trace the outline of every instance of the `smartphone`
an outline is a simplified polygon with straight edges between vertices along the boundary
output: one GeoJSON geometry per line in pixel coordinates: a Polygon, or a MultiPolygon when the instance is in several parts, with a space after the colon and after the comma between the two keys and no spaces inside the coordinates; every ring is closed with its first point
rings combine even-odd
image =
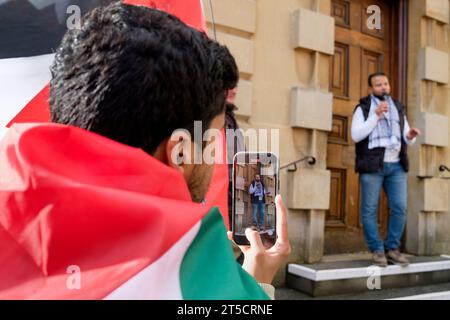
{"type": "Polygon", "coordinates": [[[279,160],[276,154],[268,152],[238,152],[233,159],[232,186],[232,229],[234,241],[239,245],[250,245],[245,235],[245,230],[250,227],[258,231],[265,247],[269,248],[275,244],[277,236],[276,229],[276,214],[275,197],[278,193],[279,183],[279,160]]]}

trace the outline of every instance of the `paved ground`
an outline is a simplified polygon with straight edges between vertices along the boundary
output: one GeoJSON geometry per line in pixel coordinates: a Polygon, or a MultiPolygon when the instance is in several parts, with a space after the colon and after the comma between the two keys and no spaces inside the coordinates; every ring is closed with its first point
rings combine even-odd
{"type": "Polygon", "coordinates": [[[389,289],[373,291],[369,291],[364,293],[342,295],[326,297],[315,298],[292,289],[286,288],[280,288],[276,290],[276,299],[279,300],[375,300],[390,299],[411,296],[436,292],[450,291],[450,283],[442,283],[444,284],[439,284],[417,287],[397,289],[389,289]]]}

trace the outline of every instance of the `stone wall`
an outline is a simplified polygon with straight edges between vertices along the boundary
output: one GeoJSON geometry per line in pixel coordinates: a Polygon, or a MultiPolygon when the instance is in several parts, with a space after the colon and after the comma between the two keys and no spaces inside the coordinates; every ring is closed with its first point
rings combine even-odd
{"type": "Polygon", "coordinates": [[[442,173],[438,170],[440,165],[450,165],[449,142],[449,113],[450,109],[449,90],[449,0],[415,0],[409,2],[409,38],[408,93],[408,115],[411,125],[420,128],[423,134],[414,147],[410,149],[411,170],[409,177],[409,207],[407,228],[406,247],[409,252],[422,255],[431,255],[449,252],[450,237],[449,190],[449,180],[445,179],[450,173],[442,173]]]}

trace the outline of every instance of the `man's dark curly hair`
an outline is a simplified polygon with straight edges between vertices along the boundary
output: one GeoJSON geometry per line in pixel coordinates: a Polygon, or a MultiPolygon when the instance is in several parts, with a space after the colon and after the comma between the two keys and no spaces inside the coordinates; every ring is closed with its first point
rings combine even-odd
{"type": "Polygon", "coordinates": [[[69,30],[64,37],[51,67],[52,75],[50,91],[50,105],[52,122],[76,126],[102,135],[125,144],[140,148],[151,154],[175,129],[188,129],[192,134],[194,121],[202,121],[204,131],[209,127],[212,119],[224,111],[227,90],[236,86],[238,79],[238,70],[234,59],[227,48],[210,39],[204,34],[186,25],[176,17],[158,10],[115,2],[107,6],[94,9],[83,18],[81,29],[69,30]]]}

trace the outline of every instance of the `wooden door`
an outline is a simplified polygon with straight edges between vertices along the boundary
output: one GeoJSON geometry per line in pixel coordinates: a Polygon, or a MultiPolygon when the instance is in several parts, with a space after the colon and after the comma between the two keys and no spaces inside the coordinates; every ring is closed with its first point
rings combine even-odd
{"type": "MultiPolygon", "coordinates": [[[[325,240],[324,254],[352,253],[367,251],[363,237],[361,221],[359,214],[359,186],[358,175],[354,172],[355,154],[355,146],[351,138],[351,122],[354,109],[360,98],[368,94],[368,88],[367,79],[369,74],[378,71],[383,71],[390,77],[392,86],[396,87],[398,82],[399,68],[395,65],[398,60],[398,37],[396,33],[398,27],[395,23],[396,1],[366,0],[331,0],[331,14],[335,19],[335,53],[330,64],[330,89],[333,93],[333,126],[328,138],[327,159],[327,166],[331,173],[331,190],[330,207],[326,215],[325,240]],[[366,8],[371,5],[377,5],[381,10],[381,29],[370,29],[367,25],[367,21],[370,15],[366,8]]],[[[384,238],[388,222],[388,211],[386,198],[383,193],[379,209],[379,224],[381,234],[384,238]]]]}

